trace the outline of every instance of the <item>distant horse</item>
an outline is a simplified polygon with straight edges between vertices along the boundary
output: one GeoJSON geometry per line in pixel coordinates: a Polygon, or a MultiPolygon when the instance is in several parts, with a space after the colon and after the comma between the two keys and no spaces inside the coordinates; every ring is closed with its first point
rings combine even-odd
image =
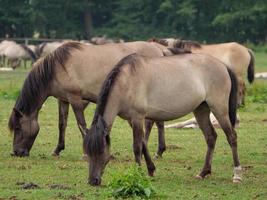
{"type": "Polygon", "coordinates": [[[113,123],[117,115],[131,122],[133,131],[133,144],[135,160],[140,166],[141,162],[141,155],[143,154],[145,159],[149,175],[152,176],[155,170],[155,166],[150,157],[144,137],[143,125],[146,118],[157,121],[165,121],[175,119],[183,116],[191,112],[193,112],[204,134],[207,144],[207,150],[205,163],[203,168],[197,177],[204,178],[211,173],[211,163],[217,135],[210,121],[209,116],[211,110],[218,120],[224,132],[231,147],[234,161],[234,173],[233,182],[241,182],[241,168],[238,157],[237,148],[237,138],[236,133],[233,127],[236,120],[237,96],[237,83],[236,78],[232,71],[226,68],[224,64],[213,57],[203,54],[186,54],[175,56],[156,58],[146,58],[133,54],[122,59],[113,69],[108,75],[103,84],[97,103],[96,109],[91,127],[87,132],[84,141],[84,150],[88,154],[89,160],[89,178],[88,182],[92,185],[97,185],[101,184],[101,177],[105,167],[110,159],[109,146],[110,148],[110,131],[113,123]]]}
{"type": "Polygon", "coordinates": [[[1,49],[2,54],[8,59],[12,68],[14,69],[21,64],[21,60],[31,60],[33,63],[36,59],[36,56],[34,52],[27,46],[23,44],[17,44],[16,42],[12,41],[6,41],[1,49]]]}
{"type": "Polygon", "coordinates": [[[9,124],[10,129],[14,132],[13,151],[15,156],[27,156],[39,131],[38,118],[38,113],[47,97],[52,96],[56,97],[59,101],[59,135],[58,144],[53,154],[58,155],[65,147],[65,131],[67,123],[69,103],[72,107],[80,130],[83,137],[86,127],[86,123],[84,117],[84,110],[89,102],[96,102],[101,86],[107,74],[120,59],[129,54],[136,52],[149,57],[158,57],[163,56],[163,51],[151,43],[145,42],[134,42],[96,46],[97,45],[87,45],[75,42],[70,42],[62,45],[45,57],[38,60],[34,65],[32,70],[26,79],[23,86],[10,117],[9,124]]]}
{"type": "Polygon", "coordinates": [[[59,42],[55,41],[57,42],[45,42],[38,45],[36,49],[36,53],[38,57],[38,58],[43,57],[54,51],[63,44],[65,43],[63,42],[59,42]]]}

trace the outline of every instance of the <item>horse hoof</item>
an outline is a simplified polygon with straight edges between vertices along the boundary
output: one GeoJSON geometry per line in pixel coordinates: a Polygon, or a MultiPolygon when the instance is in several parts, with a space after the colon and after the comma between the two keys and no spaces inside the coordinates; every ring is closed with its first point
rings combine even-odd
{"type": "Polygon", "coordinates": [[[233,183],[234,183],[238,184],[242,182],[242,180],[240,179],[233,179],[233,183]]]}
{"type": "Polygon", "coordinates": [[[55,157],[59,157],[59,153],[53,152],[51,155],[55,157]]]}
{"type": "Polygon", "coordinates": [[[150,172],[149,170],[148,175],[152,177],[154,176],[154,172],[155,170],[151,171],[150,172]]]}
{"type": "Polygon", "coordinates": [[[82,157],[82,160],[87,161],[89,161],[89,159],[87,155],[85,153],[82,157]]]}
{"type": "Polygon", "coordinates": [[[162,156],[156,153],[155,152],[154,159],[158,159],[162,158],[162,156]]]}
{"type": "Polygon", "coordinates": [[[203,180],[204,178],[198,174],[198,175],[195,176],[195,178],[199,180],[203,180]]]}

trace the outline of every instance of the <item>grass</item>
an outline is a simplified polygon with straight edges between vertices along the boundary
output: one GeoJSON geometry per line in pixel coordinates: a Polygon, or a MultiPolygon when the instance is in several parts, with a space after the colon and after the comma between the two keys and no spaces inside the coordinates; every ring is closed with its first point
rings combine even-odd
{"type": "MultiPolygon", "coordinates": [[[[12,137],[7,128],[8,117],[14,105],[16,93],[21,87],[28,70],[21,69],[11,72],[0,72],[0,199],[69,199],[73,200],[88,199],[112,199],[108,185],[113,179],[114,173],[120,173],[133,166],[134,160],[132,149],[132,136],[131,131],[127,123],[121,119],[117,118],[114,124],[111,135],[111,151],[117,158],[108,164],[103,177],[102,187],[92,187],[87,184],[88,168],[87,163],[82,160],[82,150],[81,146],[82,140],[72,112],[70,112],[66,137],[66,148],[58,159],[50,156],[57,143],[57,101],[53,98],[49,98],[45,103],[40,113],[39,121],[41,129],[32,150],[30,158],[16,158],[9,156],[12,149],[12,137]],[[27,183],[34,183],[40,187],[35,189],[21,189],[27,183]]],[[[243,182],[238,185],[231,183],[232,171],[232,158],[229,146],[222,131],[217,129],[218,137],[213,162],[213,175],[202,182],[193,178],[199,171],[203,164],[206,145],[200,130],[166,130],[166,140],[168,148],[163,158],[155,160],[157,170],[154,178],[149,178],[156,193],[155,199],[266,199],[267,191],[267,104],[260,100],[265,99],[263,92],[267,87],[267,82],[256,80],[256,84],[248,86],[249,94],[246,106],[239,111],[241,119],[240,128],[237,129],[240,160],[243,167],[243,182]],[[255,94],[259,96],[255,99],[255,94]]],[[[267,71],[266,54],[256,52],[257,66],[257,71],[267,71]]],[[[152,155],[157,150],[157,131],[154,127],[149,143],[149,148],[152,155]]],[[[86,111],[87,122],[91,122],[95,106],[91,105],[86,111]]],[[[146,170],[144,161],[141,169],[146,170]]]]}

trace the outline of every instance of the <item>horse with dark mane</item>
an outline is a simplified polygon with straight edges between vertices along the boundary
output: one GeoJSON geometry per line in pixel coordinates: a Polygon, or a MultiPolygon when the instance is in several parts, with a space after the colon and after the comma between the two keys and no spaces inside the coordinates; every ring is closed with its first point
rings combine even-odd
{"type": "MultiPolygon", "coordinates": [[[[255,59],[252,50],[248,49],[240,44],[233,42],[229,43],[213,44],[205,45],[207,44],[201,44],[196,41],[176,39],[172,38],[162,39],[153,38],[148,40],[150,42],[154,42],[170,48],[184,49],[184,51],[189,51],[193,53],[202,53],[210,55],[218,59],[227,65],[235,74],[237,78],[238,84],[238,92],[237,97],[238,101],[238,106],[244,104],[245,98],[245,81],[243,77],[247,70],[247,77],[249,82],[252,83],[254,78],[255,59]]],[[[166,148],[164,132],[164,122],[157,122],[157,126],[160,127],[158,134],[158,149],[156,155],[156,157],[160,156],[161,157],[166,148]]],[[[154,121],[146,121],[146,134],[145,132],[146,141],[148,141],[154,121]]]]}
{"type": "Polygon", "coordinates": [[[247,74],[247,78],[249,83],[253,83],[254,79],[255,67],[255,59],[252,50],[247,48],[242,45],[235,42],[224,43],[216,44],[201,44],[196,41],[176,39],[172,38],[162,39],[155,39],[155,38],[148,41],[153,41],[168,47],[185,49],[189,50],[193,53],[204,53],[215,57],[223,62],[234,72],[237,77],[238,81],[238,105],[244,104],[245,94],[245,82],[243,77],[246,72],[247,74]]]}
{"type": "Polygon", "coordinates": [[[165,121],[179,118],[191,112],[193,112],[206,139],[207,147],[206,159],[203,168],[197,177],[202,179],[211,173],[211,162],[217,136],[215,130],[210,121],[209,116],[211,110],[218,120],[226,136],[232,151],[234,163],[234,174],[233,181],[237,182],[241,181],[241,168],[238,157],[237,148],[237,137],[234,128],[236,119],[237,99],[237,83],[236,78],[232,71],[226,67],[223,63],[209,55],[201,54],[184,54],[175,56],[156,58],[146,58],[136,54],[132,54],[122,59],[107,76],[100,92],[94,117],[91,127],[87,132],[84,142],[84,149],[88,155],[89,159],[89,178],[88,182],[92,185],[97,185],[101,184],[101,177],[105,167],[110,158],[109,148],[110,146],[110,130],[117,115],[131,122],[133,131],[133,144],[135,160],[140,166],[141,162],[141,155],[143,154],[145,159],[149,175],[152,176],[155,170],[155,166],[151,159],[147,148],[147,144],[144,137],[143,126],[145,119],[150,119],[154,121],[165,121]]]}
{"type": "MultiPolygon", "coordinates": [[[[53,155],[58,155],[65,147],[65,131],[67,123],[69,104],[71,104],[73,110],[77,121],[78,126],[83,137],[86,129],[86,123],[84,117],[84,110],[89,102],[96,102],[102,84],[106,76],[111,70],[114,64],[126,55],[137,52],[148,57],[159,57],[164,55],[161,49],[157,46],[147,42],[134,42],[96,46],[83,44],[75,42],[70,42],[62,45],[54,51],[45,57],[38,60],[34,65],[32,70],[29,74],[25,81],[20,94],[16,101],[15,105],[10,117],[9,124],[10,131],[14,131],[13,152],[14,156],[28,156],[35,139],[39,131],[38,118],[38,113],[48,96],[55,96],[59,101],[59,136],[58,143],[53,155]]],[[[168,49],[163,46],[163,49],[168,49]]]]}

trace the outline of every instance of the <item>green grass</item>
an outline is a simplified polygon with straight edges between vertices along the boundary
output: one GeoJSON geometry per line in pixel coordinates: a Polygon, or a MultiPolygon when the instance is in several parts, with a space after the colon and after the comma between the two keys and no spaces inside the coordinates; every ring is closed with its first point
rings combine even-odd
{"type": "Polygon", "coordinates": [[[256,63],[255,61],[256,65],[255,63],[256,67],[256,71],[259,72],[266,72],[267,70],[267,52],[254,52],[256,63]]]}
{"type": "MultiPolygon", "coordinates": [[[[8,117],[14,105],[16,92],[20,89],[28,70],[21,69],[13,72],[0,72],[0,199],[38,199],[111,199],[108,184],[112,179],[114,174],[124,171],[133,165],[134,159],[132,148],[132,133],[127,122],[117,118],[114,124],[111,134],[111,153],[117,157],[107,165],[103,178],[102,187],[92,187],[87,184],[88,168],[87,163],[82,160],[82,140],[72,112],[70,112],[66,137],[66,148],[58,159],[50,155],[56,146],[58,133],[57,126],[57,101],[53,98],[49,98],[45,103],[40,113],[39,121],[41,129],[32,150],[30,158],[16,158],[9,156],[12,149],[12,137],[7,128],[8,117]],[[36,183],[40,188],[29,190],[22,189],[22,182],[27,183],[36,183]],[[4,91],[8,94],[8,98],[2,95],[4,91]],[[53,188],[55,184],[59,188],[53,188]]],[[[267,104],[251,100],[255,94],[261,93],[267,86],[267,82],[257,80],[255,85],[248,86],[249,90],[246,107],[240,109],[241,125],[237,130],[238,134],[238,149],[240,156],[240,160],[244,170],[242,183],[238,185],[232,183],[232,158],[230,148],[222,131],[218,130],[218,137],[213,162],[213,175],[202,181],[193,178],[199,171],[203,165],[206,146],[203,136],[199,130],[166,130],[166,140],[168,148],[162,159],[155,160],[156,170],[155,177],[151,178],[152,185],[156,192],[156,199],[266,199],[267,193],[267,104]]],[[[256,54],[257,62],[257,71],[267,71],[266,54],[256,54]]],[[[150,154],[156,153],[157,143],[157,131],[154,127],[149,143],[150,154]]],[[[86,111],[87,122],[91,121],[95,106],[91,105],[86,111]]],[[[144,161],[142,168],[146,170],[144,161]]]]}

